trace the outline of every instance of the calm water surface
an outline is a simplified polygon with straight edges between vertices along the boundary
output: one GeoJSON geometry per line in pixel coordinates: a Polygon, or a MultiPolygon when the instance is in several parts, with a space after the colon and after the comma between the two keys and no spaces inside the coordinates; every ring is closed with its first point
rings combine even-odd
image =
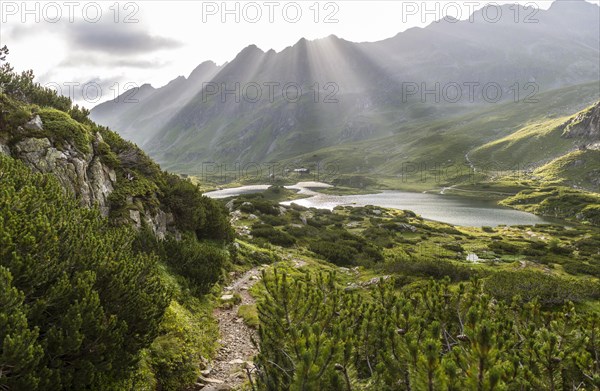
{"type": "MultiPolygon", "coordinates": [[[[312,207],[331,210],[337,206],[362,206],[371,205],[386,208],[392,208],[413,211],[424,218],[460,226],[531,225],[549,223],[548,221],[529,213],[499,206],[493,202],[445,195],[429,194],[400,191],[386,191],[376,194],[350,195],[338,196],[319,193],[303,186],[305,184],[298,184],[287,188],[298,189],[304,194],[311,195],[307,198],[291,201],[282,202],[283,206],[293,203],[306,207],[312,207]]],[[[267,190],[268,185],[260,186],[246,186],[207,193],[204,194],[212,198],[224,198],[267,190]]]]}

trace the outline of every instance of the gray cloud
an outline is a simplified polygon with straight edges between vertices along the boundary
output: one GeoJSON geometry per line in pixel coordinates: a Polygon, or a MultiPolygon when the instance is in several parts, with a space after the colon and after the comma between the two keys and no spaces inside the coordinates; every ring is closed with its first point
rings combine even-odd
{"type": "Polygon", "coordinates": [[[94,23],[76,23],[68,26],[67,32],[69,41],[73,44],[76,49],[82,49],[103,52],[107,54],[136,54],[149,53],[165,49],[173,49],[182,46],[180,42],[170,38],[150,35],[148,32],[139,28],[134,24],[94,23]]]}
{"type": "Polygon", "coordinates": [[[130,58],[117,58],[106,56],[106,55],[87,53],[84,50],[72,53],[57,66],[61,67],[81,69],[84,65],[87,67],[92,67],[96,66],[101,67],[122,67],[143,69],[162,68],[170,62],[167,62],[143,58],[139,59],[134,57],[130,58]]]}
{"type": "Polygon", "coordinates": [[[45,23],[31,25],[25,24],[15,25],[3,30],[3,34],[12,41],[22,41],[28,38],[45,34],[55,34],[63,37],[65,41],[69,43],[74,50],[84,50],[89,53],[90,51],[107,55],[140,55],[147,54],[162,50],[176,49],[182,46],[181,42],[171,38],[153,35],[137,24],[103,22],[91,23],[81,20],[71,23],[65,20],[55,24],[45,23]]]}
{"type": "Polygon", "coordinates": [[[142,68],[146,69],[151,68],[157,68],[165,66],[168,63],[157,61],[144,60],[126,59],[122,59],[114,61],[112,65],[120,67],[142,68]]]}

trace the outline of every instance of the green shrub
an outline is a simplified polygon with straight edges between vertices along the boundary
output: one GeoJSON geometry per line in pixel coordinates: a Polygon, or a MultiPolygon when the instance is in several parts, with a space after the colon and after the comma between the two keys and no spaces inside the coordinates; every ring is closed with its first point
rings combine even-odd
{"type": "Polygon", "coordinates": [[[596,204],[591,204],[584,207],[582,211],[580,212],[579,217],[583,220],[588,221],[596,226],[600,226],[600,205],[596,204]]]}
{"type": "Polygon", "coordinates": [[[467,266],[456,264],[450,261],[437,259],[431,259],[415,258],[394,253],[390,255],[385,264],[385,270],[389,273],[395,273],[403,275],[418,277],[432,277],[437,279],[441,279],[448,276],[452,281],[466,281],[473,277],[479,275],[477,271],[467,266]]]}
{"type": "Polygon", "coordinates": [[[441,245],[443,246],[442,247],[447,250],[457,252],[457,253],[464,252],[464,248],[458,243],[445,243],[441,245]]]}
{"type": "Polygon", "coordinates": [[[311,226],[306,225],[304,226],[288,226],[284,228],[284,230],[294,237],[297,238],[301,238],[313,236],[317,236],[319,235],[321,231],[311,226]]]}
{"type": "Polygon", "coordinates": [[[0,132],[11,134],[16,130],[18,126],[21,126],[31,119],[31,112],[23,107],[23,105],[19,104],[4,94],[0,93],[0,132]]]}
{"type": "Polygon", "coordinates": [[[89,130],[86,126],[81,124],[73,119],[67,113],[51,108],[43,108],[39,113],[42,120],[44,130],[40,136],[45,136],[50,138],[59,143],[69,143],[73,142],[75,147],[82,152],[87,153],[91,152],[90,146],[91,138],[89,130]]]}
{"type": "Polygon", "coordinates": [[[236,262],[242,264],[260,265],[267,264],[271,264],[280,261],[280,260],[276,253],[270,250],[265,249],[253,246],[243,242],[235,242],[238,246],[235,252],[236,262]]]}
{"type": "Polygon", "coordinates": [[[218,336],[216,327],[206,322],[215,322],[209,318],[211,310],[194,298],[189,298],[187,303],[172,302],[166,312],[160,327],[160,334],[153,342],[148,353],[147,363],[157,385],[156,389],[168,391],[178,391],[194,385],[200,374],[200,368],[203,356],[207,356],[214,351],[216,342],[218,336]]]}
{"type": "Polygon", "coordinates": [[[600,279],[600,261],[591,261],[588,263],[582,261],[572,260],[574,261],[567,262],[563,264],[563,269],[568,273],[575,275],[586,275],[593,276],[600,279]]]}
{"type": "Polygon", "coordinates": [[[174,216],[177,228],[183,231],[194,232],[198,239],[210,239],[230,241],[233,237],[233,230],[228,220],[228,212],[222,203],[204,196],[200,192],[197,186],[174,175],[166,175],[160,189],[162,194],[160,198],[162,203],[168,211],[172,212],[174,216]]]}
{"type": "Polygon", "coordinates": [[[278,204],[274,202],[257,198],[251,198],[249,201],[245,198],[238,198],[234,203],[234,207],[239,207],[239,210],[246,213],[260,213],[268,215],[278,216],[280,212],[279,209],[278,204]]]}
{"type": "Polygon", "coordinates": [[[551,240],[548,247],[550,252],[551,252],[558,255],[567,255],[571,254],[572,250],[565,246],[561,245],[559,241],[556,239],[552,239],[554,240],[551,240]]]}
{"type": "Polygon", "coordinates": [[[128,199],[143,199],[146,206],[151,206],[155,208],[159,206],[156,196],[158,192],[158,187],[155,182],[136,172],[128,172],[133,179],[128,179],[123,176],[119,176],[113,192],[111,192],[108,198],[112,216],[117,217],[123,214],[132,205],[128,204],[128,199]]]}
{"type": "Polygon", "coordinates": [[[99,155],[102,162],[109,167],[115,169],[120,167],[120,162],[116,154],[111,150],[110,145],[104,142],[99,142],[96,147],[96,153],[99,155]]]}
{"type": "Polygon", "coordinates": [[[288,218],[285,216],[262,214],[261,219],[265,224],[273,226],[283,226],[289,223],[288,218]]]}
{"type": "Polygon", "coordinates": [[[221,271],[224,266],[227,259],[227,255],[221,247],[212,243],[206,242],[200,242],[194,237],[186,235],[179,241],[169,237],[162,244],[163,248],[162,255],[168,265],[177,273],[187,278],[198,293],[207,293],[211,288],[214,283],[218,281],[221,275],[221,271]]]}
{"type": "Polygon", "coordinates": [[[312,241],[309,246],[309,249],[315,253],[324,257],[327,261],[340,266],[346,266],[355,264],[358,252],[354,247],[338,242],[333,243],[326,241],[320,240],[318,241],[312,241]]]}
{"type": "Polygon", "coordinates": [[[134,252],[133,246],[134,230],[124,228],[112,228],[96,211],[80,208],[75,199],[65,195],[56,180],[51,176],[34,174],[21,163],[0,154],[0,176],[2,180],[0,199],[0,277],[1,301],[13,296],[10,304],[0,306],[0,338],[5,338],[7,331],[17,327],[23,340],[3,341],[1,368],[12,368],[9,372],[2,370],[0,383],[14,389],[111,389],[129,378],[141,350],[148,347],[158,333],[159,323],[170,300],[167,289],[161,281],[156,257],[134,252]],[[19,349],[17,355],[10,355],[13,348],[19,349]]]}
{"type": "Polygon", "coordinates": [[[588,282],[574,279],[560,277],[538,272],[528,271],[503,271],[492,274],[490,278],[485,281],[485,290],[497,298],[509,301],[515,296],[519,296],[525,302],[529,302],[535,298],[539,299],[540,303],[546,306],[550,306],[563,304],[569,301],[577,303],[589,299],[593,299],[597,300],[600,296],[600,289],[597,284],[592,284],[588,282]]]}
{"type": "Polygon", "coordinates": [[[498,254],[504,254],[502,253],[513,254],[517,254],[520,252],[520,248],[517,246],[513,244],[501,241],[492,241],[488,246],[489,249],[494,252],[498,254]]]}
{"type": "Polygon", "coordinates": [[[155,339],[151,347],[151,353],[153,357],[152,364],[160,389],[172,391],[180,390],[182,385],[189,384],[193,384],[199,375],[199,356],[197,360],[190,360],[189,355],[197,355],[197,353],[191,349],[194,346],[185,338],[193,333],[180,327],[187,324],[177,319],[180,315],[178,307],[172,305],[165,314],[165,318],[161,326],[161,335],[155,339]]]}
{"type": "Polygon", "coordinates": [[[597,237],[583,237],[577,240],[574,245],[581,255],[585,255],[589,256],[592,255],[596,255],[600,253],[600,237],[596,236],[597,237]]]}
{"type": "Polygon", "coordinates": [[[291,246],[296,243],[296,239],[292,236],[286,232],[276,229],[269,225],[261,224],[255,224],[251,231],[251,235],[258,238],[263,238],[267,240],[271,243],[276,245],[287,246],[291,246]]]}
{"type": "Polygon", "coordinates": [[[370,227],[363,231],[362,234],[365,238],[369,239],[370,242],[380,247],[391,248],[394,244],[395,234],[386,229],[377,227],[370,227]]]}
{"type": "Polygon", "coordinates": [[[580,313],[571,303],[553,311],[545,311],[535,299],[526,304],[515,300],[508,303],[490,296],[482,288],[481,279],[455,285],[446,279],[409,283],[410,278],[400,282],[403,288],[399,291],[387,281],[370,290],[343,289],[335,274],[287,274],[277,270],[264,276],[265,298],[259,302],[260,334],[260,348],[255,360],[257,389],[264,390],[452,390],[543,390],[562,389],[564,384],[577,384],[586,389],[597,389],[597,370],[595,359],[600,318],[597,313],[580,313]]]}

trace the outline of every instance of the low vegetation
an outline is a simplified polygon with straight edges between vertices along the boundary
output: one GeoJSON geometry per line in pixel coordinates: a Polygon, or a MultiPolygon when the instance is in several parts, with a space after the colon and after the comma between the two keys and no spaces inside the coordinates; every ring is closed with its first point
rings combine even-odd
{"type": "Polygon", "coordinates": [[[596,226],[600,226],[600,195],[597,193],[587,192],[570,188],[558,186],[546,186],[546,187],[524,190],[514,196],[501,201],[505,205],[510,206],[540,215],[558,218],[565,218],[588,222],[596,226]]]}
{"type": "Polygon", "coordinates": [[[96,211],[79,208],[75,200],[66,196],[54,178],[33,173],[21,163],[0,154],[0,176],[2,180],[0,229],[2,244],[0,248],[0,270],[3,290],[0,323],[2,354],[0,384],[11,389],[110,389],[126,383],[142,349],[146,348],[158,335],[162,318],[170,300],[169,291],[161,279],[155,254],[136,252],[133,245],[134,232],[127,228],[112,228],[96,211]]]}
{"type": "Polygon", "coordinates": [[[518,297],[511,301],[497,300],[483,291],[481,279],[452,286],[448,279],[428,281],[414,289],[396,291],[391,283],[382,283],[363,294],[342,289],[335,274],[296,273],[292,275],[277,270],[264,276],[264,298],[259,307],[261,351],[256,358],[258,368],[257,383],[260,390],[314,389],[341,390],[419,390],[570,389],[579,387],[594,389],[600,387],[600,373],[597,360],[599,348],[597,338],[600,327],[599,313],[581,314],[569,302],[556,311],[544,311],[535,299],[523,304],[518,297]]]}
{"type": "Polygon", "coordinates": [[[238,316],[242,318],[243,320],[249,327],[257,329],[259,325],[259,321],[257,309],[256,305],[243,305],[239,306],[238,311],[238,316]]]}
{"type": "MultiPolygon", "coordinates": [[[[255,385],[258,390],[325,389],[389,390],[546,389],[597,388],[600,384],[600,369],[596,358],[600,351],[596,339],[600,324],[597,311],[600,294],[598,271],[600,263],[600,230],[588,224],[483,227],[479,228],[455,227],[422,219],[411,212],[369,207],[339,207],[331,211],[304,208],[296,205],[282,208],[259,197],[239,196],[231,203],[238,229],[246,223],[261,229],[241,235],[242,244],[276,254],[294,254],[290,257],[307,265],[299,269],[283,262],[263,275],[263,282],[252,291],[258,298],[258,318],[260,338],[255,385]],[[281,244],[279,233],[288,233],[295,241],[281,244]],[[255,199],[261,200],[260,209],[253,206],[255,199]],[[359,253],[369,247],[366,258],[359,253]]],[[[246,308],[239,315],[247,319],[246,308]]]]}

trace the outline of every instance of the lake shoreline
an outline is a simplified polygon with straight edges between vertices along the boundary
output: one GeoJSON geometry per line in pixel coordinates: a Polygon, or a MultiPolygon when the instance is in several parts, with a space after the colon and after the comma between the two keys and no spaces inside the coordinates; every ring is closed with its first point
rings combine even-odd
{"type": "MultiPolygon", "coordinates": [[[[319,182],[300,182],[294,185],[283,187],[289,190],[296,191],[304,197],[280,202],[280,204],[288,206],[294,204],[309,208],[327,209],[332,210],[338,206],[354,206],[358,207],[372,205],[377,207],[402,210],[411,210],[426,219],[458,226],[495,226],[504,225],[509,226],[522,225],[553,224],[543,217],[504,206],[498,205],[496,201],[487,199],[483,200],[470,197],[462,197],[458,195],[437,194],[412,192],[399,190],[383,190],[378,193],[336,195],[315,191],[321,189],[332,189],[331,185],[319,182]]],[[[242,195],[262,192],[268,189],[270,185],[252,185],[226,189],[205,193],[206,196],[217,199],[224,199],[242,195]]]]}

